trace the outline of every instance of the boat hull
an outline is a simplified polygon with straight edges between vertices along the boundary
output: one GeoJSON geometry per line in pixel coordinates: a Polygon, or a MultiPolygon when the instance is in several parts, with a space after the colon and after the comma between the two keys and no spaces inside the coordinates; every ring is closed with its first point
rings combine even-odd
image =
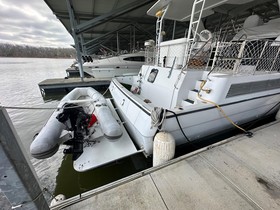
{"type": "Polygon", "coordinates": [[[103,68],[85,68],[84,71],[88,74],[94,77],[95,78],[110,78],[118,76],[129,75],[137,75],[139,72],[140,67],[141,69],[141,65],[138,66],[133,68],[130,67],[129,69],[127,66],[125,66],[117,68],[109,68],[111,67],[103,68]]]}
{"type": "MultiPolygon", "coordinates": [[[[214,104],[202,104],[193,108],[183,110],[176,109],[172,110],[177,116],[168,112],[161,129],[172,134],[176,141],[176,145],[178,145],[203,138],[209,135],[213,135],[234,127],[221,113],[214,104]],[[188,139],[188,140],[183,136],[182,129],[188,139]],[[178,125],[178,120],[182,128],[178,125]]],[[[134,140],[139,147],[144,149],[147,155],[152,154],[153,144],[153,138],[157,131],[157,128],[150,128],[152,106],[139,101],[139,98],[123,87],[117,80],[113,80],[110,85],[110,90],[119,113],[122,119],[126,122],[125,125],[134,140]]],[[[275,93],[270,95],[265,95],[253,98],[249,98],[245,100],[222,104],[220,106],[231,120],[238,125],[241,125],[260,118],[265,117],[266,114],[271,114],[277,110],[280,99],[280,93],[275,93]]]]}

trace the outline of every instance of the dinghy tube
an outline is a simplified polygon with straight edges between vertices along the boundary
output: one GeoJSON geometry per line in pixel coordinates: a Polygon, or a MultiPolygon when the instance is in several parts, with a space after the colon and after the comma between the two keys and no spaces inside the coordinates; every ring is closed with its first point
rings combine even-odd
{"type": "Polygon", "coordinates": [[[30,148],[30,152],[33,157],[39,159],[44,159],[50,157],[55,154],[58,150],[59,146],[61,142],[59,140],[61,133],[66,127],[65,125],[59,122],[56,118],[56,116],[62,111],[55,111],[51,116],[46,124],[39,133],[31,144],[30,148]]]}
{"type": "Polygon", "coordinates": [[[85,101],[91,103],[94,107],[94,111],[102,131],[107,139],[111,140],[115,140],[122,136],[122,131],[121,127],[112,114],[111,111],[107,105],[106,99],[97,91],[92,88],[75,88],[62,99],[58,106],[58,108],[51,116],[46,124],[42,129],[35,139],[31,144],[30,148],[30,152],[33,157],[38,159],[42,159],[50,157],[55,154],[58,150],[59,146],[62,142],[60,138],[62,131],[67,129],[65,125],[57,120],[58,115],[63,112],[63,108],[65,104],[72,103],[76,103],[81,104],[85,101]],[[85,100],[78,100],[82,98],[88,98],[85,100]]]}

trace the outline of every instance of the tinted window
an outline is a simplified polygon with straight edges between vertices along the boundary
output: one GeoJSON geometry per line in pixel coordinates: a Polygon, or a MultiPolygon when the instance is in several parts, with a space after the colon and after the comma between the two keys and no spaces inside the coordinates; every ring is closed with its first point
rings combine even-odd
{"type": "Polygon", "coordinates": [[[148,82],[149,82],[153,83],[155,80],[158,73],[158,69],[152,69],[150,73],[148,78],[148,82]]]}
{"type": "Polygon", "coordinates": [[[145,61],[145,57],[143,56],[132,56],[134,57],[129,57],[122,59],[128,61],[145,62],[143,61],[145,61]]]}

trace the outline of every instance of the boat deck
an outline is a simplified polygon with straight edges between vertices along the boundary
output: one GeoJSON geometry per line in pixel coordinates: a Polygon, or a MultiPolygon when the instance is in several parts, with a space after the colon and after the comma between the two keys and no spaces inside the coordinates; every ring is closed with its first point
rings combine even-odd
{"type": "Polygon", "coordinates": [[[255,130],[252,139],[245,136],[233,137],[211,146],[170,161],[162,166],[152,168],[102,187],[64,201],[56,207],[72,210],[81,209],[188,209],[280,209],[280,121],[276,121],[255,130]]]}
{"type": "Polygon", "coordinates": [[[59,91],[64,91],[68,92],[77,87],[92,87],[97,89],[100,87],[108,86],[110,84],[111,78],[104,78],[100,79],[94,78],[85,78],[82,82],[80,78],[55,78],[53,79],[47,79],[39,83],[38,85],[42,94],[58,92],[59,91]]]}

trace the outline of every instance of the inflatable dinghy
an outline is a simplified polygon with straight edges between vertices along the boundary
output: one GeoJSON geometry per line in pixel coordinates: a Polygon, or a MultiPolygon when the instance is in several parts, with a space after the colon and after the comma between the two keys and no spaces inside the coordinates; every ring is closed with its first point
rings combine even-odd
{"type": "Polygon", "coordinates": [[[33,157],[38,159],[42,159],[50,157],[56,153],[60,144],[65,143],[71,147],[63,151],[66,153],[73,153],[73,160],[77,159],[83,152],[83,145],[86,140],[90,142],[95,141],[91,137],[94,132],[96,136],[104,136],[110,140],[116,140],[122,136],[123,132],[121,126],[113,116],[105,98],[97,91],[92,88],[75,88],[63,98],[59,104],[57,109],[51,116],[46,124],[42,129],[30,146],[30,152],[33,157]],[[95,122],[96,126],[92,126],[95,122]]]}

